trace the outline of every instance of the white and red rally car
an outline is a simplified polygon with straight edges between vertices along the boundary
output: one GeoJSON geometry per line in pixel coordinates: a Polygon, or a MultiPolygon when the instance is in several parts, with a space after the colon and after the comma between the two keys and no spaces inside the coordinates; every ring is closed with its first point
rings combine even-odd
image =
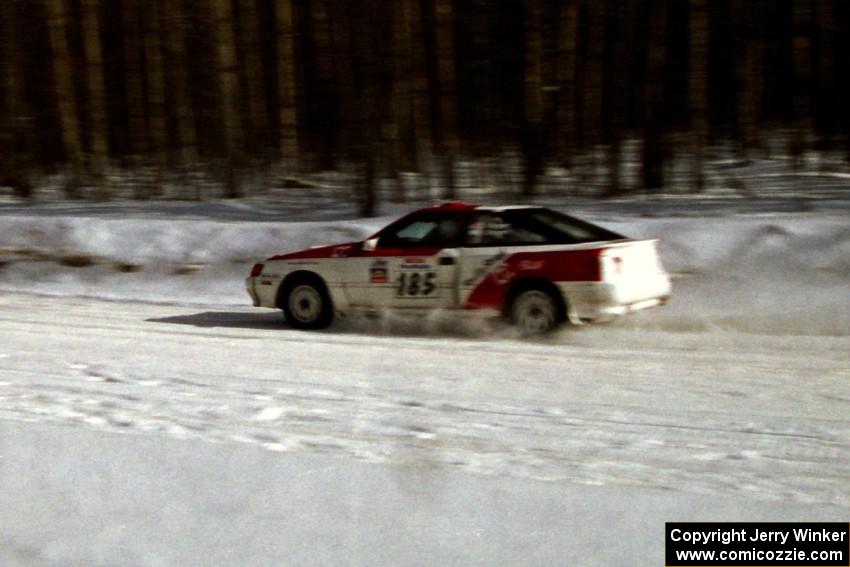
{"type": "Polygon", "coordinates": [[[526,332],[545,332],[566,321],[575,323],[613,319],[619,315],[664,303],[671,292],[670,278],[659,262],[655,240],[632,240],[597,226],[543,207],[487,207],[458,203],[417,210],[399,219],[365,241],[318,247],[273,257],[255,265],[245,283],[254,305],[282,309],[287,320],[294,328],[320,328],[328,325],[335,314],[379,311],[387,308],[408,311],[445,310],[487,310],[506,316],[526,332]]]}

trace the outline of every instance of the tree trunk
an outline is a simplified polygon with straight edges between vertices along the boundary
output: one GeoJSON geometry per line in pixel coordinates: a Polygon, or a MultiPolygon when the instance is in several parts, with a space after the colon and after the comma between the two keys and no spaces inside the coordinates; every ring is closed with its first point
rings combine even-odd
{"type": "Polygon", "coordinates": [[[161,181],[166,165],[166,152],[168,144],[168,135],[166,117],[165,82],[163,64],[160,13],[158,0],[143,3],[143,38],[147,93],[147,126],[148,138],[147,143],[148,149],[153,159],[154,177],[152,193],[149,186],[145,196],[150,198],[151,194],[159,196],[162,192],[161,181]]]}
{"type": "Polygon", "coordinates": [[[394,115],[394,151],[397,163],[395,174],[395,192],[394,197],[397,202],[404,202],[406,198],[401,172],[415,169],[414,146],[415,148],[413,120],[413,80],[411,25],[413,0],[398,0],[395,6],[394,23],[394,82],[393,91],[394,115]]]}
{"type": "Polygon", "coordinates": [[[457,195],[454,172],[454,166],[458,149],[456,134],[457,115],[456,110],[456,85],[453,23],[454,17],[453,0],[436,0],[436,39],[439,94],[439,122],[436,135],[437,153],[441,155],[444,189],[443,198],[448,199],[455,199],[457,195]]]}
{"type": "Polygon", "coordinates": [[[142,52],[140,8],[139,0],[122,0],[122,22],[123,26],[125,81],[127,107],[129,126],[129,138],[131,154],[135,157],[141,157],[148,152],[145,101],[145,96],[143,78],[142,52]]]}
{"type": "Polygon", "coordinates": [[[356,82],[353,55],[355,48],[353,41],[351,26],[351,18],[346,0],[335,0],[331,3],[333,16],[329,21],[333,43],[333,64],[336,71],[337,87],[339,94],[340,132],[339,134],[341,150],[350,160],[350,152],[357,140],[357,133],[360,127],[360,118],[356,102],[358,94],[356,82]]]}
{"type": "Polygon", "coordinates": [[[2,90],[6,95],[0,98],[0,153],[0,186],[7,184],[7,179],[13,168],[13,161],[17,153],[15,146],[14,128],[17,121],[17,111],[18,101],[16,95],[16,84],[18,80],[14,67],[14,60],[16,48],[16,39],[14,31],[16,23],[14,2],[0,2],[0,83],[2,90]]]}
{"type": "Polygon", "coordinates": [[[318,137],[319,167],[326,170],[331,170],[335,168],[338,148],[339,124],[338,96],[333,53],[333,40],[329,10],[328,0],[313,0],[311,7],[318,88],[318,106],[325,117],[318,125],[318,137]]]}
{"type": "Polygon", "coordinates": [[[353,43],[354,68],[359,86],[357,94],[357,113],[360,121],[359,134],[360,140],[355,142],[357,157],[356,161],[362,169],[362,183],[360,197],[361,215],[365,217],[373,217],[377,210],[378,196],[379,165],[386,145],[381,131],[382,123],[381,114],[387,110],[386,86],[382,81],[379,54],[381,39],[377,33],[362,33],[384,17],[383,5],[368,3],[358,10],[348,13],[352,16],[350,30],[354,30],[353,43]]]}
{"type": "Polygon", "coordinates": [[[576,58],[578,39],[578,20],[579,0],[566,0],[561,4],[559,16],[559,75],[558,108],[559,150],[560,156],[565,164],[569,164],[576,151],[576,58]]]}
{"type": "Polygon", "coordinates": [[[527,199],[533,198],[538,178],[543,169],[542,148],[543,88],[542,68],[543,48],[542,26],[543,10],[543,0],[526,0],[524,29],[525,37],[525,49],[524,64],[525,68],[524,85],[524,118],[522,146],[524,180],[523,189],[523,196],[527,199]]]}
{"type": "Polygon", "coordinates": [[[742,44],[738,52],[736,71],[738,83],[743,91],[739,97],[737,109],[738,119],[740,157],[744,158],[760,146],[758,130],[759,114],[761,105],[762,81],[761,83],[763,53],[761,39],[756,29],[758,22],[762,15],[755,13],[755,3],[748,3],[741,6],[744,32],[740,34],[742,44]]]}
{"type": "Polygon", "coordinates": [[[622,193],[621,165],[622,165],[622,143],[618,134],[610,140],[606,147],[606,155],[608,179],[607,197],[616,197],[622,193]]]}
{"type": "Polygon", "coordinates": [[[219,89],[221,97],[222,122],[226,159],[225,167],[226,197],[237,198],[241,196],[236,174],[236,169],[243,142],[243,133],[238,93],[238,70],[235,41],[233,14],[230,0],[213,0],[215,23],[215,31],[217,47],[216,52],[218,68],[219,89]]]}
{"type": "MultiPolygon", "coordinates": [[[[172,81],[172,95],[175,124],[176,145],[178,154],[177,162],[182,169],[196,167],[198,159],[197,139],[194,110],[189,91],[188,74],[188,63],[184,31],[185,17],[180,0],[166,0],[162,2],[164,27],[166,34],[166,43],[169,56],[172,81]]],[[[201,197],[196,193],[195,198],[201,197]]]]}
{"type": "Polygon", "coordinates": [[[821,124],[819,146],[822,150],[830,150],[832,146],[832,141],[837,122],[832,117],[838,113],[836,91],[836,77],[839,73],[843,73],[844,69],[839,70],[835,64],[835,54],[836,24],[834,0],[817,0],[817,19],[816,26],[819,32],[819,43],[817,53],[817,88],[819,95],[818,114],[829,116],[824,120],[818,120],[821,124]]]}
{"type": "Polygon", "coordinates": [[[647,73],[645,91],[645,104],[642,158],[642,177],[643,187],[647,190],[660,190],[664,184],[663,167],[664,163],[663,147],[664,117],[664,69],[666,61],[667,7],[667,0],[660,0],[653,4],[649,14],[649,32],[647,52],[647,73]]]}
{"type": "Polygon", "coordinates": [[[792,135],[791,148],[792,163],[795,169],[801,167],[803,155],[807,149],[808,141],[811,131],[811,114],[810,89],[812,73],[811,56],[811,34],[810,29],[812,18],[812,10],[809,0],[799,0],[793,4],[793,23],[792,52],[794,76],[794,127],[792,135]]]}
{"type": "Polygon", "coordinates": [[[423,172],[428,168],[433,157],[433,139],[432,126],[430,118],[428,64],[425,35],[423,5],[422,0],[404,0],[411,3],[411,37],[412,45],[411,50],[412,72],[412,114],[413,134],[415,146],[415,166],[418,171],[423,172]]]}
{"type": "Polygon", "coordinates": [[[299,148],[298,125],[296,101],[297,77],[296,71],[295,50],[296,39],[293,6],[293,0],[276,0],[277,36],[278,79],[280,118],[280,139],[281,161],[285,171],[289,173],[294,173],[298,170],[299,158],[299,148]]]}
{"type": "Polygon", "coordinates": [[[66,187],[68,198],[76,198],[78,178],[83,168],[84,157],[81,140],[78,109],[73,80],[73,70],[68,41],[68,11],[67,0],[47,0],[48,26],[53,57],[53,68],[56,84],[56,94],[63,145],[70,168],[72,178],[66,187]]]}
{"type": "Polygon", "coordinates": [[[692,153],[691,176],[694,192],[703,192],[705,187],[704,166],[704,151],[707,135],[708,115],[708,51],[709,39],[708,16],[708,0],[690,0],[690,33],[689,56],[690,63],[689,76],[689,108],[691,132],[691,149],[692,153]]]}
{"type": "Polygon", "coordinates": [[[602,124],[603,82],[604,76],[603,69],[605,54],[605,0],[593,0],[588,6],[587,47],[587,57],[585,71],[583,118],[583,127],[584,141],[588,149],[595,153],[602,141],[602,124]]]}
{"type": "Polygon", "coordinates": [[[25,99],[23,79],[18,41],[16,1],[0,2],[0,52],[1,56],[0,60],[2,77],[0,84],[7,96],[1,98],[5,103],[0,110],[0,185],[12,185],[14,193],[18,198],[27,199],[32,198],[32,190],[24,163],[29,160],[27,156],[28,147],[21,147],[24,136],[22,125],[25,119],[25,99]]]}
{"type": "Polygon", "coordinates": [[[622,141],[626,133],[628,122],[627,118],[630,100],[631,80],[632,69],[635,65],[634,48],[634,24],[638,16],[638,2],[634,0],[626,0],[618,3],[619,9],[615,9],[612,3],[608,3],[607,19],[615,37],[609,49],[611,53],[605,57],[606,76],[603,80],[603,141],[606,146],[606,166],[608,173],[607,196],[614,197],[624,193],[621,171],[623,155],[622,141]]]}
{"type": "Polygon", "coordinates": [[[261,54],[259,24],[256,0],[241,0],[238,4],[240,11],[239,17],[242,58],[248,105],[249,116],[245,124],[245,139],[254,142],[259,150],[265,147],[268,122],[261,54]]]}
{"type": "Polygon", "coordinates": [[[84,58],[86,66],[87,94],[89,108],[91,139],[91,168],[95,176],[97,184],[97,196],[99,200],[106,200],[110,196],[105,177],[108,167],[109,154],[108,145],[108,131],[105,92],[104,70],[99,21],[100,0],[83,0],[82,5],[83,10],[82,19],[84,46],[84,58]]]}
{"type": "Polygon", "coordinates": [[[377,185],[375,159],[374,152],[370,148],[366,148],[364,153],[360,156],[360,166],[362,170],[358,182],[360,185],[358,192],[360,199],[360,215],[365,218],[369,218],[375,216],[377,201],[377,185]]]}

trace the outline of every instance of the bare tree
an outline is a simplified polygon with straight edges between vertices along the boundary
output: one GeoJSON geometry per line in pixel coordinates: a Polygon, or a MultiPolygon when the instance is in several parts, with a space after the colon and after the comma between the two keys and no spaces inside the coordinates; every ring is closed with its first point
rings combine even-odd
{"type": "Polygon", "coordinates": [[[18,41],[17,20],[16,13],[17,1],[0,2],[0,53],[2,57],[0,64],[1,77],[0,82],[5,93],[2,99],[4,103],[0,109],[0,185],[7,184],[11,185],[16,196],[26,199],[32,197],[32,191],[24,163],[27,159],[26,148],[21,148],[21,141],[25,136],[24,127],[25,97],[18,41]]]}
{"type": "Polygon", "coordinates": [[[455,54],[454,41],[453,18],[454,11],[453,0],[436,0],[436,38],[439,93],[439,119],[435,127],[435,140],[436,150],[442,163],[444,181],[444,198],[453,199],[457,197],[454,169],[458,146],[456,138],[456,125],[457,121],[456,102],[455,54]]]}
{"type": "Polygon", "coordinates": [[[107,170],[109,157],[107,113],[105,95],[104,69],[101,42],[99,17],[100,7],[100,0],[82,0],[82,20],[84,44],[84,58],[86,66],[86,89],[89,108],[91,139],[91,168],[97,180],[97,197],[103,201],[109,197],[109,191],[106,185],[105,175],[107,170]]]}
{"type": "Polygon", "coordinates": [[[246,140],[254,140],[259,146],[265,146],[268,121],[264,87],[264,80],[260,46],[260,38],[259,23],[256,0],[241,0],[238,4],[239,8],[240,45],[243,63],[242,67],[245,80],[249,116],[245,122],[246,140]]]}
{"type": "Polygon", "coordinates": [[[576,151],[576,72],[577,50],[579,31],[578,26],[579,0],[566,0],[560,4],[559,17],[559,77],[558,106],[559,152],[565,163],[569,164],[576,151]]]}
{"type": "Polygon", "coordinates": [[[56,94],[63,146],[70,166],[72,179],[66,187],[68,197],[73,198],[77,196],[76,186],[78,182],[77,178],[83,169],[84,159],[80,134],[79,114],[73,79],[73,70],[68,41],[68,9],[67,0],[47,0],[48,26],[53,57],[53,68],[56,84],[56,94]]]}
{"type": "MultiPolygon", "coordinates": [[[[180,0],[165,0],[162,4],[163,27],[166,35],[165,44],[170,63],[169,68],[172,77],[171,84],[171,97],[173,101],[173,111],[175,122],[176,147],[178,148],[178,163],[183,168],[196,166],[198,159],[197,136],[195,124],[195,115],[189,90],[188,75],[188,62],[184,32],[185,16],[180,0]]],[[[194,197],[199,198],[197,191],[194,197]]]]}
{"type": "Polygon", "coordinates": [[[312,28],[315,44],[316,73],[318,97],[321,110],[326,118],[319,125],[317,134],[320,138],[319,143],[319,167],[326,169],[333,169],[336,165],[339,130],[339,97],[334,55],[334,45],[329,8],[329,0],[314,0],[311,4],[312,28]]]}
{"type": "Polygon", "coordinates": [[[803,154],[807,148],[807,141],[811,132],[811,104],[809,92],[812,75],[811,52],[811,38],[812,8],[810,0],[798,0],[792,4],[793,14],[792,50],[794,80],[794,126],[791,143],[791,152],[795,169],[800,167],[803,154]]]}
{"type": "Polygon", "coordinates": [[[637,21],[639,0],[624,0],[615,4],[609,1],[607,5],[607,20],[616,39],[611,41],[605,56],[607,70],[603,92],[603,132],[606,156],[608,179],[606,195],[616,196],[624,192],[621,173],[623,156],[623,147],[622,140],[626,133],[628,125],[627,117],[630,100],[631,78],[631,70],[635,65],[634,42],[635,21],[637,21]]]}
{"type": "MultiPolygon", "coordinates": [[[[153,158],[153,166],[155,171],[154,194],[161,195],[161,177],[166,166],[166,153],[168,141],[165,83],[165,78],[163,65],[162,44],[159,0],[153,0],[143,4],[142,34],[144,51],[147,110],[147,147],[153,158]]],[[[150,184],[145,192],[150,196],[150,184]]]]}
{"type": "Polygon", "coordinates": [[[689,73],[689,111],[692,142],[691,149],[693,153],[691,167],[691,175],[694,192],[703,192],[705,183],[704,172],[704,155],[708,125],[708,33],[708,0],[690,0],[690,32],[689,55],[690,66],[689,73]]]}
{"type": "Polygon", "coordinates": [[[386,95],[380,91],[383,86],[380,81],[381,69],[378,64],[379,43],[383,40],[379,34],[362,33],[381,17],[381,8],[378,4],[368,3],[357,10],[349,12],[353,44],[353,64],[355,76],[359,86],[356,96],[356,110],[359,120],[353,122],[359,126],[357,133],[360,138],[353,145],[353,156],[358,172],[358,184],[357,197],[359,201],[360,214],[365,217],[374,216],[378,202],[378,161],[381,156],[382,144],[382,136],[379,130],[381,124],[379,112],[386,109],[386,95]]]}
{"type": "MultiPolygon", "coordinates": [[[[837,102],[835,94],[836,90],[836,80],[837,70],[835,66],[836,14],[834,0],[818,0],[816,7],[816,27],[819,32],[819,44],[817,60],[817,87],[821,106],[826,109],[833,109],[837,102]]],[[[831,146],[833,131],[835,124],[833,120],[827,120],[821,129],[820,136],[820,141],[823,147],[827,149],[831,146]]]]}
{"type": "Polygon", "coordinates": [[[356,7],[346,0],[330,0],[333,15],[330,19],[331,33],[333,40],[333,57],[340,97],[341,147],[346,167],[352,169],[355,178],[353,197],[362,216],[373,216],[377,207],[375,149],[378,135],[376,131],[377,115],[376,106],[373,101],[375,97],[375,83],[371,66],[374,46],[370,44],[366,33],[374,16],[371,5],[356,7]]]}
{"type": "Polygon", "coordinates": [[[664,89],[664,70],[666,62],[667,0],[659,0],[652,4],[649,16],[649,24],[647,54],[647,67],[644,99],[645,99],[642,154],[641,159],[643,185],[645,189],[654,190],[662,188],[664,181],[663,175],[664,89]]]}
{"type": "Polygon", "coordinates": [[[396,160],[395,200],[403,203],[406,197],[400,171],[409,171],[415,169],[415,155],[413,100],[413,67],[412,38],[413,0],[398,0],[395,6],[394,18],[394,83],[393,88],[394,118],[392,126],[395,145],[394,151],[396,160]]]}
{"type": "Polygon", "coordinates": [[[758,3],[750,2],[739,5],[742,31],[738,35],[741,45],[736,58],[736,78],[743,91],[738,99],[737,112],[739,151],[742,158],[760,146],[758,127],[759,116],[761,104],[763,46],[757,28],[762,16],[756,9],[758,3]]]}
{"type": "Polygon", "coordinates": [[[527,198],[533,197],[538,177],[542,172],[542,153],[543,87],[542,62],[543,56],[543,35],[542,30],[543,0],[525,0],[525,19],[524,26],[525,36],[524,117],[522,146],[523,162],[523,196],[527,198]]]}
{"type": "Polygon", "coordinates": [[[281,162],[286,172],[292,173],[297,171],[300,157],[299,146],[297,106],[297,78],[295,56],[295,45],[296,41],[293,5],[293,0],[276,0],[278,76],[281,162]]]}
{"type": "Polygon", "coordinates": [[[605,0],[596,0],[588,4],[587,47],[585,70],[583,105],[583,130],[584,143],[588,149],[594,152],[602,141],[602,106],[604,71],[603,67],[606,47],[605,28],[606,9],[605,0]]]}
{"type": "Polygon", "coordinates": [[[125,76],[126,99],[129,124],[129,137],[131,156],[140,157],[148,152],[145,101],[143,55],[142,33],[139,0],[122,0],[123,49],[125,76]]]}
{"type": "Polygon", "coordinates": [[[422,0],[404,0],[411,3],[410,25],[411,41],[412,89],[412,116],[414,135],[416,168],[421,172],[429,166],[433,156],[433,139],[432,126],[430,118],[429,91],[429,85],[424,24],[424,8],[422,0]]]}
{"type": "Polygon", "coordinates": [[[221,100],[222,123],[226,156],[226,194],[228,198],[237,198],[241,196],[235,170],[242,145],[242,125],[238,93],[237,60],[232,6],[230,0],[212,0],[215,23],[217,70],[221,100]]]}

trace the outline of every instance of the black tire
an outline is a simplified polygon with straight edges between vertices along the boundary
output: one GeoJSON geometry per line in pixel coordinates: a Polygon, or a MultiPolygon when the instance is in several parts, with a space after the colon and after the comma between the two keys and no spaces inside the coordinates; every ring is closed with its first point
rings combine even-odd
{"type": "Polygon", "coordinates": [[[318,277],[299,277],[285,283],[285,287],[280,295],[279,304],[289,325],[297,329],[319,329],[327,327],[333,319],[333,310],[330,298],[325,285],[318,277]]]}
{"type": "Polygon", "coordinates": [[[565,310],[562,299],[551,290],[542,285],[518,290],[512,297],[508,311],[509,318],[512,324],[516,326],[523,335],[541,335],[551,332],[565,321],[565,310]]]}

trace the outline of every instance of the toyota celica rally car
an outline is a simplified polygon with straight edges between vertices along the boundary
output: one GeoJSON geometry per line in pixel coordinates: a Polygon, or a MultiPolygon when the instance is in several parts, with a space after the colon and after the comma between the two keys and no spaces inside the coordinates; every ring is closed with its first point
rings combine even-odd
{"type": "Polygon", "coordinates": [[[385,309],[414,312],[438,309],[478,311],[502,315],[529,334],[549,331],[560,324],[611,320],[623,314],[665,303],[671,292],[670,278],[661,265],[654,240],[634,240],[598,226],[546,208],[530,206],[486,207],[455,202],[411,212],[364,241],[317,247],[272,257],[254,265],[245,284],[255,306],[282,309],[287,322],[297,329],[325,328],[336,314],[380,312],[385,309]]]}

